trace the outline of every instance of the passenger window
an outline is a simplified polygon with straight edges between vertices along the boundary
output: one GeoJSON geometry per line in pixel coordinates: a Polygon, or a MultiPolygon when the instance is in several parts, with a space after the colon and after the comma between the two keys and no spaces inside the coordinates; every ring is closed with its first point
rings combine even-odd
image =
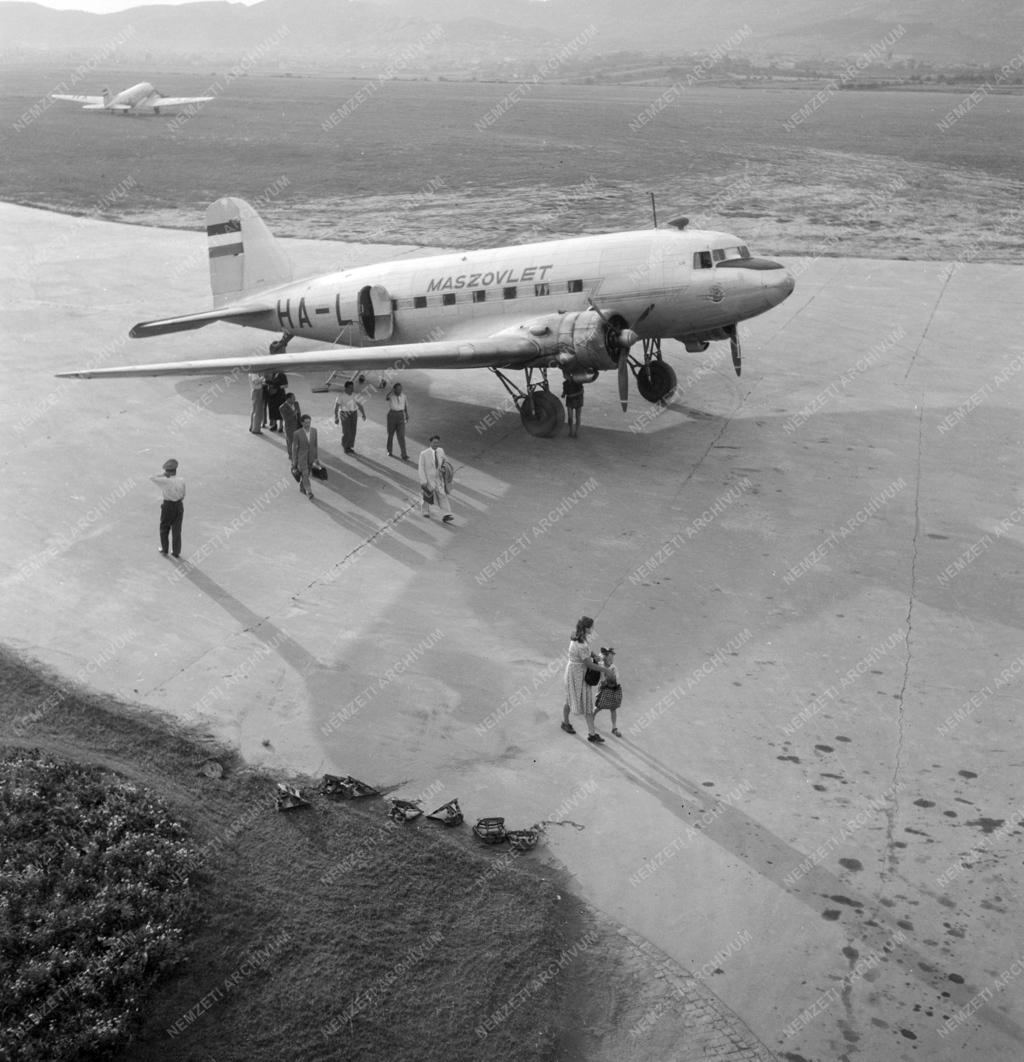
{"type": "Polygon", "coordinates": [[[486,291],[481,289],[482,290],[474,290],[472,293],[472,298],[473,302],[484,302],[486,299],[486,291]]]}
{"type": "Polygon", "coordinates": [[[421,308],[426,308],[427,304],[427,298],[424,296],[416,296],[413,300],[413,307],[418,309],[421,308]]]}
{"type": "Polygon", "coordinates": [[[535,296],[545,296],[550,294],[550,288],[548,283],[540,283],[534,285],[534,292],[535,296]]]}
{"type": "Polygon", "coordinates": [[[513,286],[514,287],[507,287],[503,288],[503,298],[507,300],[515,299],[517,294],[517,288],[513,286]]]}
{"type": "Polygon", "coordinates": [[[569,293],[582,292],[583,289],[582,280],[570,280],[567,284],[567,290],[569,293]]]}
{"type": "Polygon", "coordinates": [[[442,295],[442,305],[454,305],[456,301],[455,293],[446,293],[442,295]]]}

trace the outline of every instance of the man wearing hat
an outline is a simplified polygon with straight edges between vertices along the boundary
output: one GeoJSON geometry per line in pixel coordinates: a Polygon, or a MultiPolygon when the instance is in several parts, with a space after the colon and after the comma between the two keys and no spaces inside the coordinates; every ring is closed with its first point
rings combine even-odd
{"type": "Polygon", "coordinates": [[[181,534],[183,518],[183,501],[186,491],[184,481],[177,477],[178,461],[172,458],[164,462],[163,467],[164,471],[163,475],[150,477],[161,489],[163,494],[159,526],[160,542],[160,552],[166,556],[168,552],[169,538],[172,549],[170,554],[177,559],[180,555],[181,547],[181,534]]]}

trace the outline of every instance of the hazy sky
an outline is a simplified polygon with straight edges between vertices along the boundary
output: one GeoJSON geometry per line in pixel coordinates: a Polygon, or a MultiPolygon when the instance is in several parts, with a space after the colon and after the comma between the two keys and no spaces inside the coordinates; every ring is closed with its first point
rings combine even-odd
{"type": "MultiPolygon", "coordinates": [[[[195,2],[195,0],[35,0],[43,6],[64,10],[78,10],[96,13],[107,13],[124,10],[132,7],[147,6],[153,4],[168,5],[195,2]]],[[[258,0],[229,0],[229,2],[240,2],[250,5],[258,0]]]]}

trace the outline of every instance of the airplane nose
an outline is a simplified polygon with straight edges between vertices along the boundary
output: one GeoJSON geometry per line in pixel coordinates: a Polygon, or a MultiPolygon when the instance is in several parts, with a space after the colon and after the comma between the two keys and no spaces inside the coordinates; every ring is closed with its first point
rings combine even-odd
{"type": "Polygon", "coordinates": [[[763,281],[766,294],[772,306],[778,305],[790,295],[795,288],[795,279],[788,270],[780,266],[778,270],[774,270],[762,274],[763,281]]]}

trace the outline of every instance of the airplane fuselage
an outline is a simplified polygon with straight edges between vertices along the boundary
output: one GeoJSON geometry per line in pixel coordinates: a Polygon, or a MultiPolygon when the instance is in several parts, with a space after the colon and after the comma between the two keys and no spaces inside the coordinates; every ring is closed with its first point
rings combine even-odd
{"type": "Polygon", "coordinates": [[[134,109],[146,105],[152,105],[154,98],[160,99],[153,85],[149,83],[143,82],[135,85],[119,93],[110,100],[108,106],[126,106],[134,109]]]}
{"type": "Polygon", "coordinates": [[[637,329],[640,337],[672,337],[680,339],[721,338],[719,330],[772,309],[793,290],[792,276],[778,263],[752,258],[739,238],[720,232],[654,229],[447,254],[355,268],[261,290],[258,302],[274,301],[275,308],[243,323],[297,337],[353,346],[422,342],[473,336],[501,330],[504,317],[514,322],[585,309],[591,303],[632,323],[652,307],[637,329]]]}

